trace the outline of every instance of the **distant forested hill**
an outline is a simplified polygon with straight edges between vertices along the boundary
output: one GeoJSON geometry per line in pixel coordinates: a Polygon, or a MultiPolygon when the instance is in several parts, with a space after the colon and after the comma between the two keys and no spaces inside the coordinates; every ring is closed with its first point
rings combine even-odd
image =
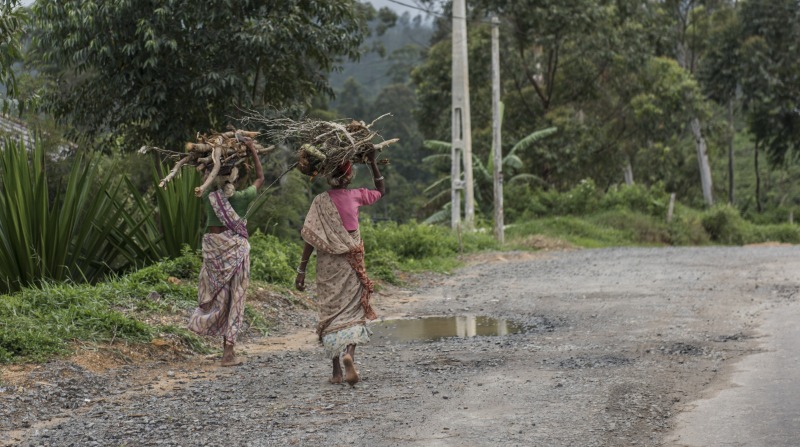
{"type": "MultiPolygon", "coordinates": [[[[399,69],[399,65],[411,64],[418,65],[424,62],[424,55],[419,52],[426,50],[433,32],[430,22],[425,22],[422,15],[412,17],[409,13],[401,15],[395,27],[389,29],[381,36],[374,35],[365,42],[364,48],[376,49],[382,46],[385,50],[384,57],[377,51],[366,52],[359,63],[347,62],[343,64],[343,71],[331,73],[329,79],[331,86],[338,92],[342,92],[346,79],[353,77],[360,85],[360,90],[366,101],[371,102],[375,99],[384,87],[396,83],[392,68],[399,69]]],[[[330,104],[335,107],[339,98],[330,104]]],[[[370,23],[372,29],[374,23],[370,23]]]]}

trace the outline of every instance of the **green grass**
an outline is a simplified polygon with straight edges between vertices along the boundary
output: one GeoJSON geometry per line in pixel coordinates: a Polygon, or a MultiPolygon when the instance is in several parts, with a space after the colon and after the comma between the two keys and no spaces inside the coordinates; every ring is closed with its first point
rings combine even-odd
{"type": "Polygon", "coordinates": [[[249,323],[251,328],[256,330],[262,334],[265,337],[269,336],[270,328],[271,325],[269,321],[266,320],[262,314],[249,304],[245,304],[245,318],[249,323]]]}
{"type": "MultiPolygon", "coordinates": [[[[39,287],[25,288],[11,295],[0,296],[0,363],[27,361],[42,361],[51,356],[70,353],[70,342],[78,340],[92,342],[109,342],[113,339],[133,343],[149,343],[157,331],[165,331],[164,327],[156,328],[141,321],[135,316],[145,313],[170,313],[181,307],[192,307],[196,301],[196,287],[188,285],[170,283],[169,277],[195,278],[199,272],[198,255],[187,252],[180,259],[161,262],[119,278],[111,278],[96,285],[44,282],[39,287]],[[162,296],[158,303],[145,299],[153,290],[162,296]]],[[[183,330],[166,327],[194,349],[200,349],[200,339],[183,330]]]]}
{"type": "Polygon", "coordinates": [[[565,240],[571,244],[586,248],[598,248],[620,246],[692,246],[713,244],[736,245],[770,242],[800,244],[800,226],[793,224],[755,224],[741,217],[736,209],[722,205],[704,212],[678,206],[672,222],[668,224],[661,218],[631,211],[608,211],[582,216],[562,216],[533,219],[527,222],[518,222],[507,230],[506,237],[510,244],[522,244],[530,235],[540,235],[565,240]]]}
{"type": "Polygon", "coordinates": [[[519,241],[531,235],[541,235],[566,240],[572,244],[586,248],[596,248],[625,245],[634,245],[632,235],[628,232],[598,225],[583,218],[571,216],[564,216],[560,217],[550,217],[538,219],[523,223],[518,223],[507,229],[506,236],[509,241],[519,241]]]}
{"type": "MultiPolygon", "coordinates": [[[[374,278],[379,278],[391,283],[399,282],[394,271],[424,271],[447,272],[462,265],[456,258],[462,250],[457,233],[446,227],[423,224],[413,221],[400,225],[392,222],[377,224],[366,222],[361,224],[361,235],[364,242],[367,273],[374,278]]],[[[501,248],[490,232],[461,232],[461,242],[465,254],[501,248]]]]}
{"type": "MultiPolygon", "coordinates": [[[[42,361],[52,356],[72,353],[76,342],[105,343],[115,340],[131,343],[148,343],[160,333],[168,333],[178,336],[183,343],[195,352],[209,352],[203,340],[180,326],[152,326],[142,321],[149,314],[173,314],[196,306],[197,291],[195,285],[202,263],[200,254],[185,248],[179,258],[163,261],[119,277],[111,277],[95,285],[45,281],[38,287],[29,287],[11,295],[0,296],[0,363],[42,361]],[[146,299],[152,291],[161,295],[158,301],[146,299]],[[170,282],[171,277],[183,279],[180,283],[170,282]]],[[[374,225],[366,223],[362,228],[367,256],[367,268],[371,277],[397,283],[396,270],[448,272],[462,264],[455,259],[460,249],[457,235],[446,228],[411,223],[404,225],[388,224],[374,225]]],[[[289,287],[293,285],[302,250],[301,245],[257,232],[251,238],[251,279],[289,287]]],[[[462,238],[465,253],[499,248],[490,234],[480,233],[463,233],[462,238]]],[[[254,307],[246,305],[245,316],[251,327],[265,335],[269,334],[270,324],[254,307]]],[[[312,261],[310,277],[314,277],[312,261]]]]}

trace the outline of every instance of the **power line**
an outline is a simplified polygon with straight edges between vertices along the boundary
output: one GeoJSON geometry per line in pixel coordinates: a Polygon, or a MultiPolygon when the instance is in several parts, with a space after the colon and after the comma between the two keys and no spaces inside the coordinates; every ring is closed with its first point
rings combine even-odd
{"type": "MultiPolygon", "coordinates": [[[[449,18],[446,15],[414,5],[410,5],[396,0],[387,0],[387,1],[409,8],[419,10],[425,12],[430,15],[435,15],[444,18],[449,18]]],[[[457,17],[455,18],[465,19],[465,17],[457,17]]]]}
{"type": "MultiPolygon", "coordinates": [[[[396,0],[386,0],[388,1],[409,8],[416,9],[441,18],[448,19],[452,17],[450,16],[430,10],[419,7],[414,5],[410,5],[396,0]]],[[[472,19],[465,17],[461,17],[453,15],[452,18],[455,19],[461,19],[474,23],[492,24],[490,20],[472,19]]],[[[506,24],[501,22],[500,25],[506,28],[513,33],[518,34],[523,36],[527,36],[527,34],[515,29],[510,26],[506,24]]]]}

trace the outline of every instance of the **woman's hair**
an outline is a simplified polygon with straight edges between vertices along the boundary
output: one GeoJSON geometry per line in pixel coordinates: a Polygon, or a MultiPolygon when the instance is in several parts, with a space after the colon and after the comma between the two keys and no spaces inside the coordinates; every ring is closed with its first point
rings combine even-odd
{"type": "Polygon", "coordinates": [[[333,187],[348,185],[352,182],[355,177],[356,172],[353,168],[350,175],[343,173],[337,169],[330,173],[325,173],[324,175],[326,179],[328,184],[333,187]]]}

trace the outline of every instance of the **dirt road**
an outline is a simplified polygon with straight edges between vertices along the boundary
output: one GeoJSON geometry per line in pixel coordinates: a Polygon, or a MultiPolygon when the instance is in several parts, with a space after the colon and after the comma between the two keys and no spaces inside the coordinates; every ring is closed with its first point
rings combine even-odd
{"type": "Polygon", "coordinates": [[[528,324],[532,328],[524,333],[493,337],[456,338],[434,343],[388,344],[378,338],[356,352],[363,381],[355,388],[327,383],[330,366],[306,329],[247,348],[247,365],[233,369],[220,369],[213,361],[200,359],[177,365],[130,368],[95,375],[66,364],[50,363],[41,370],[67,372],[65,381],[46,383],[28,390],[6,388],[0,395],[0,413],[35,403],[53,408],[43,416],[31,415],[28,428],[8,427],[0,441],[25,445],[75,446],[94,445],[232,445],[255,446],[278,445],[442,445],[597,446],[686,445],[680,436],[705,423],[690,412],[700,398],[713,409],[715,397],[730,389],[740,360],[767,350],[770,338],[758,329],[766,317],[794,309],[800,280],[800,247],[711,247],[703,248],[626,248],[547,253],[508,253],[480,255],[471,266],[423,284],[412,291],[392,290],[378,296],[382,315],[486,315],[528,324]]]}

